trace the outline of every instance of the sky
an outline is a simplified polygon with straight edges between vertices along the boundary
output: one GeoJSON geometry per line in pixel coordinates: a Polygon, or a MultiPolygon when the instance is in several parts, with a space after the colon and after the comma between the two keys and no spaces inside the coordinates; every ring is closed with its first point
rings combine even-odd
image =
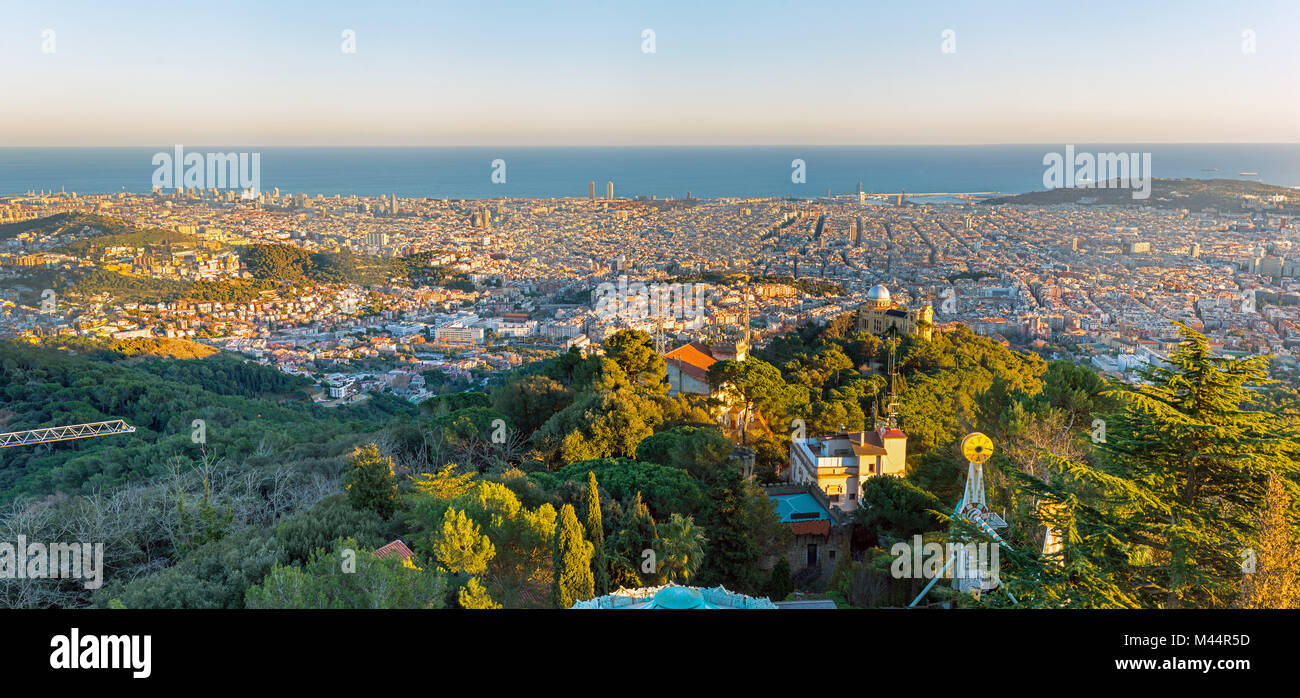
{"type": "Polygon", "coordinates": [[[0,146],[247,145],[686,145],[1300,142],[1300,0],[1267,0],[906,2],[794,0],[709,0],[642,2],[629,0],[401,2],[266,1],[77,2],[0,0],[0,146]],[[355,35],[355,53],[342,50],[347,30],[355,35]],[[646,29],[654,31],[654,53],[644,52],[646,29]]]}

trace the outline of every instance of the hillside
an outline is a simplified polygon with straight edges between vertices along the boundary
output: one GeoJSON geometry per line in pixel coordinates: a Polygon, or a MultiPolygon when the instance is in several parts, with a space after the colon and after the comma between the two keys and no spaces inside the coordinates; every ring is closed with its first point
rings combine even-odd
{"type": "Polygon", "coordinates": [[[371,286],[395,283],[413,286],[435,285],[464,290],[473,290],[474,286],[464,274],[433,264],[434,253],[424,252],[396,258],[357,254],[350,251],[332,252],[315,252],[292,246],[259,244],[246,247],[240,257],[253,278],[294,283],[346,283],[371,286]]]}
{"type": "Polygon", "coordinates": [[[0,500],[57,493],[77,494],[164,474],[171,456],[196,457],[201,449],[190,439],[193,419],[206,420],[207,451],[240,461],[273,447],[281,464],[318,452],[324,443],[353,439],[398,414],[414,414],[414,407],[403,401],[370,399],[353,408],[329,409],[313,405],[307,396],[311,382],[258,364],[220,355],[198,361],[148,357],[145,353],[178,349],[146,346],[87,347],[80,353],[16,342],[0,342],[0,385],[5,413],[4,432],[122,418],[138,429],[132,434],[56,443],[32,448],[12,448],[0,452],[0,500]]]}
{"type": "Polygon", "coordinates": [[[986,205],[1011,204],[1041,206],[1078,203],[1082,199],[1092,199],[1096,205],[1149,206],[1199,211],[1208,207],[1227,212],[1244,212],[1251,202],[1267,201],[1274,196],[1286,197],[1282,205],[1267,204],[1269,212],[1292,214],[1300,213],[1300,190],[1243,180],[1186,178],[1182,179],[1153,179],[1150,198],[1143,200],[1133,199],[1130,189],[1070,188],[1031,192],[987,199],[979,203],[986,205]]]}
{"type": "MultiPolygon", "coordinates": [[[[0,517],[0,536],[106,541],[105,586],[97,592],[54,582],[0,588],[0,606],[392,608],[570,607],[550,592],[583,568],[601,578],[600,587],[564,587],[588,599],[600,588],[636,588],[683,580],[763,596],[773,587],[833,592],[846,604],[862,607],[901,606],[918,593],[918,580],[887,575],[892,542],[951,530],[933,511],[950,511],[961,496],[967,465],[954,448],[964,434],[981,430],[998,446],[986,469],[989,507],[1007,512],[1004,536],[1014,547],[1033,552],[1042,544],[1041,498],[1077,502],[1071,554],[1088,572],[1082,577],[1054,574],[1054,564],[1032,552],[1010,559],[1002,578],[1024,607],[1160,607],[1173,583],[1196,605],[1223,607],[1239,594],[1238,550],[1253,542],[1255,509],[1272,472],[1293,481],[1300,473],[1290,396],[1250,391],[1267,373],[1259,358],[1210,364],[1205,338],[1187,329],[1170,369],[1151,376],[1155,387],[1109,384],[1087,367],[1016,352],[960,327],[932,339],[903,338],[898,348],[898,427],[906,432],[905,477],[874,476],[863,483],[852,545],[830,577],[764,565],[790,550],[792,531],[779,520],[759,483],[780,481],[792,445],[785,424],[800,424],[814,438],[871,428],[890,382],[879,372],[892,352],[885,339],[856,331],[852,313],[780,337],[742,362],[722,361],[709,368],[710,381],[760,413],[746,429],[720,429],[703,396],[667,396],[667,367],[645,332],[622,330],[604,339],[604,356],[571,352],[520,369],[497,391],[443,396],[420,407],[375,394],[361,407],[327,409],[306,402],[304,380],[228,356],[181,361],[0,343],[1,424],[8,430],[122,417],[137,433],[0,451],[0,499],[25,502],[0,517]],[[1154,514],[1159,507],[1204,512],[1218,502],[1214,517],[1197,522],[1197,584],[1184,583],[1163,561],[1184,534],[1154,514]],[[374,549],[396,538],[411,547],[414,573],[358,567],[357,576],[337,573],[343,550],[374,549]],[[587,541],[578,517],[600,511],[599,558],[555,556],[556,540],[587,541]],[[1188,410],[1198,409],[1196,429],[1223,435],[1208,459],[1199,437],[1178,432],[1188,410]],[[1206,493],[1184,502],[1186,471],[1168,464],[1194,463],[1206,493]],[[752,450],[754,479],[746,478],[732,455],[742,438],[752,450]],[[1153,415],[1139,408],[1161,389],[1173,412],[1153,415]],[[1123,547],[1137,537],[1156,551],[1136,563],[1123,547]],[[655,570],[641,567],[643,551],[649,548],[666,551],[655,570]],[[1090,438],[1096,414],[1109,424],[1105,443],[1090,438]],[[398,578],[414,593],[392,594],[398,578]]],[[[933,590],[935,600],[997,607],[1002,597],[970,600],[945,587],[933,590]]]]}
{"type": "MultiPolygon", "coordinates": [[[[92,264],[75,268],[25,268],[20,275],[21,283],[31,289],[51,289],[75,299],[106,293],[118,301],[151,302],[185,300],[203,302],[249,302],[258,299],[261,293],[284,285],[295,286],[330,284],[434,286],[473,291],[474,285],[464,273],[432,263],[436,253],[424,252],[393,258],[349,252],[308,251],[295,246],[254,244],[239,248],[240,258],[254,279],[243,279],[232,276],[199,281],[132,274],[92,264]]],[[[104,252],[113,247],[137,248],[161,256],[205,245],[204,239],[173,230],[143,227],[117,218],[80,212],[57,214],[40,219],[0,225],[0,240],[31,232],[52,251],[103,264],[112,258],[104,252]]],[[[34,303],[36,291],[31,291],[27,300],[34,303]]]]}
{"type": "Polygon", "coordinates": [[[80,239],[71,244],[70,252],[83,252],[93,247],[103,247],[119,245],[136,246],[158,245],[172,243],[198,243],[198,238],[172,230],[157,228],[145,228],[115,217],[83,212],[67,212],[32,220],[0,224],[0,240],[11,239],[21,234],[30,232],[42,237],[65,235],[80,239]]]}

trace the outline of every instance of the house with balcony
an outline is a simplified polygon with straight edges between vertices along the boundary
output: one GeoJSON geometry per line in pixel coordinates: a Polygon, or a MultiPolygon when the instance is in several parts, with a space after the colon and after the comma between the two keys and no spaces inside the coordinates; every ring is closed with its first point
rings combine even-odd
{"type": "Polygon", "coordinates": [[[793,438],[791,442],[788,477],[790,483],[815,485],[825,494],[830,506],[845,512],[851,512],[857,508],[864,480],[875,475],[903,475],[906,471],[906,449],[907,435],[897,427],[882,425],[875,430],[841,433],[827,437],[793,438]]]}

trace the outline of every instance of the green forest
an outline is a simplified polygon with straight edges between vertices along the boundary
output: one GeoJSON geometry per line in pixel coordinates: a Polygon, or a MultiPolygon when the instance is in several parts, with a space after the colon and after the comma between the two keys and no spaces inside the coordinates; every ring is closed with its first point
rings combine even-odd
{"type": "MultiPolygon", "coordinates": [[[[1295,528],[1300,457],[1296,391],[1268,383],[1265,360],[1216,357],[1191,329],[1167,366],[1152,368],[1144,385],[1109,384],[1088,368],[1013,351],[964,329],[937,333],[933,340],[882,338],[855,331],[852,314],[782,336],[743,361],[720,361],[709,370],[719,397],[668,396],[665,363],[644,332],[623,330],[604,339],[601,354],[570,353],[525,365],[490,392],[452,393],[415,406],[380,394],[356,407],[329,409],[310,404],[306,381],[227,355],[175,360],[137,352],[0,345],[5,431],[122,417],[138,428],[134,434],[0,450],[0,492],[12,506],[0,521],[0,540],[19,535],[105,541],[106,584],[93,592],[71,582],[36,580],[5,588],[5,605],[127,607],[561,608],[612,590],[675,582],[783,599],[797,589],[829,597],[842,607],[906,606],[923,580],[890,576],[891,545],[919,535],[933,542],[976,533],[948,515],[961,495],[967,466],[955,446],[968,431],[983,430],[998,446],[985,468],[988,502],[1009,521],[1000,579],[1020,607],[1294,607],[1300,603],[1295,528]],[[798,580],[783,555],[792,540],[761,486],[779,480],[793,431],[822,435],[868,427],[886,402],[890,357],[896,359],[899,418],[909,437],[907,475],[869,478],[853,521],[859,530],[825,586],[798,580]],[[399,538],[415,553],[408,561],[375,558],[371,551],[399,538]],[[1064,532],[1063,553],[1039,554],[1048,524],[1064,532]],[[723,401],[742,416],[739,430],[718,427],[723,401]],[[755,477],[744,476],[736,446],[754,449],[755,477]],[[1254,572],[1241,572],[1247,550],[1254,572]]],[[[1012,606],[1009,594],[962,595],[941,584],[928,598],[938,604],[1012,606]]]]}
{"type": "MultiPolygon", "coordinates": [[[[53,289],[61,295],[84,298],[106,293],[119,302],[145,302],[178,301],[244,303],[259,300],[264,292],[313,284],[353,284],[365,286],[401,285],[410,287],[433,286],[469,291],[476,288],[465,274],[433,263],[438,253],[422,252],[394,258],[343,252],[312,252],[295,246],[254,244],[238,248],[240,257],[253,279],[231,277],[212,280],[184,280],[131,275],[95,266],[61,269],[34,268],[25,272],[25,284],[34,289],[53,289]]],[[[53,250],[80,258],[89,258],[113,246],[163,251],[197,247],[205,241],[195,236],[164,228],[146,228],[114,217],[84,213],[63,213],[29,221],[0,224],[0,241],[31,231],[43,236],[67,236],[53,250]]],[[[24,300],[35,302],[35,290],[24,300]]]]}
{"type": "Polygon", "coordinates": [[[1198,211],[1209,207],[1221,211],[1245,211],[1248,196],[1257,201],[1279,196],[1284,199],[1274,210],[1280,213],[1293,214],[1300,210],[1300,198],[1292,188],[1239,179],[1204,179],[1190,178],[1172,179],[1154,178],[1152,182],[1151,198],[1147,199],[1134,199],[1128,187],[1093,188],[1083,187],[1062,188],[989,198],[981,201],[981,205],[1015,204],[1020,205],[1049,205],[1075,202],[1084,197],[1092,198],[1099,204],[1125,206],[1155,205],[1164,208],[1198,211]]]}
{"type": "Polygon", "coordinates": [[[465,275],[431,263],[436,254],[425,252],[394,258],[355,254],[349,251],[335,252],[312,252],[298,247],[283,245],[250,245],[243,249],[240,257],[253,278],[301,284],[306,282],[352,284],[371,286],[383,285],[396,282],[412,286],[433,285],[469,291],[475,288],[465,275]]]}
{"type": "Polygon", "coordinates": [[[115,217],[78,211],[55,214],[37,219],[0,224],[0,239],[11,239],[25,232],[32,232],[41,236],[62,235],[90,239],[99,239],[107,244],[150,244],[168,242],[192,241],[192,238],[176,231],[157,228],[145,229],[115,217]]]}

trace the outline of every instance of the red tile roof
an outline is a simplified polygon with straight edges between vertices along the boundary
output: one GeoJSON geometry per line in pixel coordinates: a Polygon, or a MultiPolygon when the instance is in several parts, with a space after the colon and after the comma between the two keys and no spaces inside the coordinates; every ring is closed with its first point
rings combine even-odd
{"type": "Polygon", "coordinates": [[[406,544],[399,539],[391,542],[378,549],[373,554],[380,558],[385,559],[397,555],[403,560],[410,559],[413,555],[413,553],[406,544]]]}
{"type": "Polygon", "coordinates": [[[886,429],[883,433],[873,430],[855,432],[842,433],[838,436],[847,438],[854,446],[855,454],[885,455],[883,439],[894,438],[907,438],[905,433],[896,428],[886,429]],[[859,448],[862,448],[862,453],[859,453],[859,448]]]}
{"type": "Polygon", "coordinates": [[[696,342],[691,342],[664,355],[665,361],[677,368],[683,373],[703,382],[707,382],[707,369],[717,361],[711,354],[709,348],[696,342]]]}
{"type": "Polygon", "coordinates": [[[824,536],[829,535],[830,529],[830,521],[825,519],[820,520],[806,521],[795,521],[790,523],[792,533],[796,535],[820,535],[824,536]]]}

